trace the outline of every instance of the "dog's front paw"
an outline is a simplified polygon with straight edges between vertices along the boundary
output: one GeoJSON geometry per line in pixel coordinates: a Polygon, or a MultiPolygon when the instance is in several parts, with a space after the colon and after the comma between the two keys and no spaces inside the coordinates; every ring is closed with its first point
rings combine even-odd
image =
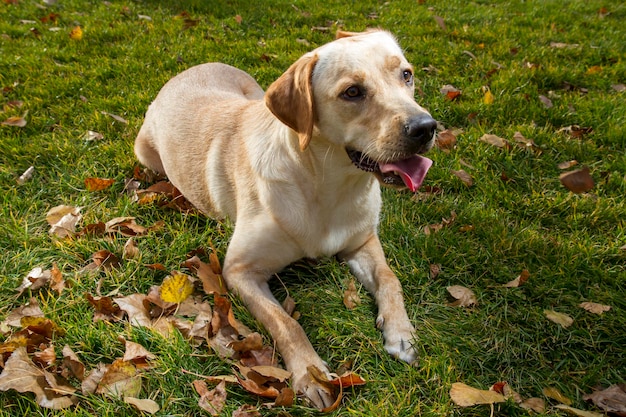
{"type": "MultiPolygon", "coordinates": [[[[293,375],[293,386],[296,393],[303,396],[315,407],[321,410],[332,406],[337,398],[333,390],[316,379],[308,370],[298,375],[293,375]]],[[[317,369],[329,378],[329,370],[324,365],[323,369],[317,369]]]]}
{"type": "Polygon", "coordinates": [[[413,365],[417,363],[418,357],[418,353],[414,345],[416,341],[415,330],[411,323],[397,324],[391,323],[387,321],[381,316],[379,316],[376,323],[378,328],[382,330],[385,343],[385,350],[392,356],[413,365]]]}

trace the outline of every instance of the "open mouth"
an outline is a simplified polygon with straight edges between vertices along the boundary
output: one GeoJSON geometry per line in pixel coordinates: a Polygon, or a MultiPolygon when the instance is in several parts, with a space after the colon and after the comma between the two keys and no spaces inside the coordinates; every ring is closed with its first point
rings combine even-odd
{"type": "Polygon", "coordinates": [[[383,184],[391,186],[405,186],[414,192],[420,187],[424,180],[427,172],[433,163],[431,159],[418,155],[413,155],[405,159],[386,163],[379,163],[358,151],[350,149],[346,149],[348,155],[355,166],[364,171],[373,173],[383,184]]]}

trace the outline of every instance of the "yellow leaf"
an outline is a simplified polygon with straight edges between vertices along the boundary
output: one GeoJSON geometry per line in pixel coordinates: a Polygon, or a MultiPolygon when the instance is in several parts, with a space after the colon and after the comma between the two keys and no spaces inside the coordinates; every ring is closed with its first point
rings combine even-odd
{"type": "Polygon", "coordinates": [[[163,281],[160,292],[162,300],[167,302],[180,303],[186,299],[193,291],[193,286],[187,275],[180,273],[174,273],[163,281]]]}
{"type": "Polygon", "coordinates": [[[505,402],[506,400],[504,396],[494,391],[476,389],[463,383],[457,383],[453,383],[450,392],[450,397],[455,404],[462,407],[466,407],[481,404],[491,404],[505,402]]]}
{"type": "Polygon", "coordinates": [[[544,313],[547,318],[553,322],[559,324],[564,328],[566,328],[572,325],[574,321],[571,317],[565,314],[561,313],[551,310],[544,310],[544,313]]]}
{"type": "Polygon", "coordinates": [[[490,90],[487,90],[484,95],[483,100],[484,104],[485,104],[489,105],[494,103],[495,99],[495,96],[492,94],[490,90]]]}
{"type": "Polygon", "coordinates": [[[81,27],[79,26],[75,26],[71,31],[69,37],[73,40],[81,40],[83,37],[83,32],[81,27]]]}
{"type": "Polygon", "coordinates": [[[589,67],[586,73],[589,75],[597,74],[602,72],[602,68],[603,67],[595,65],[597,66],[593,66],[589,67]]]}

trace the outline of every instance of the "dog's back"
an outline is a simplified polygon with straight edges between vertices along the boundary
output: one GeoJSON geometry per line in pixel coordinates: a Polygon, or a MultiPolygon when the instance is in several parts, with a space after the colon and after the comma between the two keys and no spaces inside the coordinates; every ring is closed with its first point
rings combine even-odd
{"type": "MultiPolygon", "coordinates": [[[[154,171],[167,175],[171,182],[178,188],[185,191],[185,197],[201,210],[212,216],[222,217],[231,210],[215,206],[215,202],[206,200],[206,196],[220,191],[206,189],[205,173],[207,160],[224,164],[222,167],[211,166],[212,172],[230,172],[227,162],[232,158],[232,152],[238,152],[228,140],[232,135],[230,131],[216,132],[215,127],[220,125],[220,120],[241,117],[247,107],[254,105],[262,105],[264,92],[252,77],[239,69],[220,63],[209,63],[193,67],[181,73],[166,83],[148,109],[144,123],[139,132],[135,144],[135,151],[140,162],[154,171]],[[207,152],[225,152],[224,158],[207,158],[207,152]],[[185,153],[176,151],[185,148],[185,153]],[[213,142],[214,146],[209,146],[209,141],[213,142]],[[225,142],[218,145],[217,141],[225,142]]],[[[218,199],[227,202],[233,199],[218,199]]]]}

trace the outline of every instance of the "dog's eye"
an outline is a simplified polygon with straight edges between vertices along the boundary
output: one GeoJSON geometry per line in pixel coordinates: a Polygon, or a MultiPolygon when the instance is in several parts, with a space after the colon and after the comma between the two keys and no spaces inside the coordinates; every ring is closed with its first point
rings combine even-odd
{"type": "Polygon", "coordinates": [[[347,100],[352,100],[352,101],[364,98],[365,96],[364,92],[360,87],[356,86],[351,86],[345,90],[342,95],[343,98],[347,100]]]}
{"type": "Polygon", "coordinates": [[[414,80],[413,73],[409,70],[404,70],[403,73],[403,78],[406,84],[408,85],[412,85],[414,80]]]}

